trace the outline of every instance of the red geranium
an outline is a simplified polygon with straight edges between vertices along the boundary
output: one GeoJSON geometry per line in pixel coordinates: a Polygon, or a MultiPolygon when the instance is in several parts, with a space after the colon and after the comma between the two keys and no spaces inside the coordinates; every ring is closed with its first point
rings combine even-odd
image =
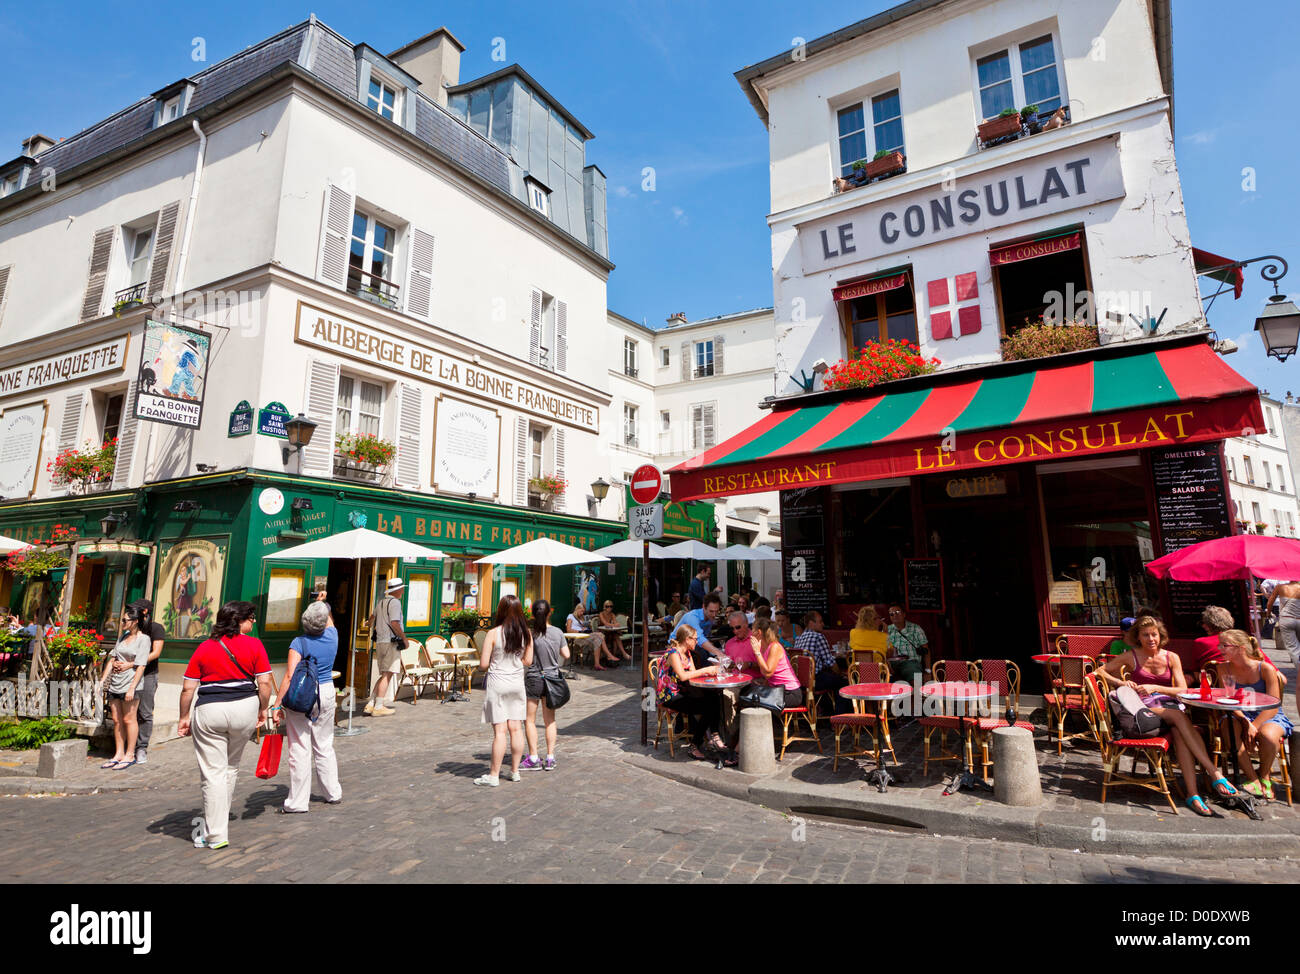
{"type": "Polygon", "coordinates": [[[884,382],[931,373],[941,364],[937,358],[923,358],[916,344],[904,339],[888,339],[882,342],[870,342],[855,356],[838,362],[830,366],[824,376],[823,387],[828,390],[871,387],[884,382]]]}

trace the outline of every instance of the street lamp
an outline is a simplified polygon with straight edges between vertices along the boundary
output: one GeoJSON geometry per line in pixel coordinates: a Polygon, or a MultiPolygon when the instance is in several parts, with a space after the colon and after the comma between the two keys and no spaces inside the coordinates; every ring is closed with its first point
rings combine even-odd
{"type": "Polygon", "coordinates": [[[1268,303],[1255,324],[1255,330],[1261,334],[1267,354],[1282,362],[1295,353],[1300,342],[1300,309],[1283,294],[1276,293],[1269,298],[1268,303]]]}
{"type": "Polygon", "coordinates": [[[303,448],[310,444],[314,432],[318,424],[304,414],[300,413],[292,419],[285,422],[285,429],[288,436],[288,444],[282,448],[282,462],[287,466],[291,453],[297,453],[303,448]]]}
{"type": "Polygon", "coordinates": [[[128,514],[124,512],[119,514],[110,511],[103,516],[100,520],[101,532],[103,537],[108,538],[112,537],[115,532],[118,525],[128,519],[128,514]]]}
{"type": "Polygon", "coordinates": [[[591,484],[592,494],[598,502],[604,500],[608,494],[611,485],[602,478],[599,479],[591,484]]]}

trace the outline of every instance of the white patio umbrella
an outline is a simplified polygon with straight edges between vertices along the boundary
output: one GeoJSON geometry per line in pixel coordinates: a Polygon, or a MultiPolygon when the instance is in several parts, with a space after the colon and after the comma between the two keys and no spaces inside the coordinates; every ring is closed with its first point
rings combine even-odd
{"type": "Polygon", "coordinates": [[[554,567],[609,561],[604,555],[544,537],[530,541],[476,560],[476,564],[497,564],[554,567]]]}
{"type": "Polygon", "coordinates": [[[663,549],[665,558],[673,558],[690,559],[702,561],[714,561],[722,559],[721,550],[697,540],[692,539],[669,546],[663,549]]]}
{"type": "MultiPolygon", "coordinates": [[[[630,538],[595,550],[595,554],[603,555],[609,558],[641,558],[643,554],[643,541],[630,538]]],[[[649,546],[649,558],[657,560],[673,557],[665,553],[667,549],[650,541],[649,546]]]]}
{"type": "Polygon", "coordinates": [[[779,561],[781,557],[779,553],[764,544],[752,547],[739,544],[734,544],[722,550],[718,560],[779,561]]]}
{"type": "Polygon", "coordinates": [[[31,545],[5,536],[0,536],[0,554],[7,554],[32,547],[31,545]]]}
{"type": "MultiPolygon", "coordinates": [[[[358,562],[362,559],[397,558],[419,558],[441,560],[447,557],[443,552],[365,528],[357,528],[280,550],[263,556],[263,560],[277,560],[310,558],[327,559],[350,559],[358,562]]],[[[351,727],[352,710],[349,710],[348,728],[335,731],[336,736],[348,737],[366,732],[367,728],[351,727]]],[[[355,645],[349,659],[348,690],[354,689],[355,645]]],[[[352,707],[356,703],[352,695],[352,707]]]]}

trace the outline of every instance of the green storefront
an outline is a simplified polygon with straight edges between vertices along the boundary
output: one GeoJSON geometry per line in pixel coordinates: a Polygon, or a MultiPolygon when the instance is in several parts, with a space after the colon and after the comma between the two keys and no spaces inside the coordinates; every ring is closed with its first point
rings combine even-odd
{"type": "MultiPolygon", "coordinates": [[[[406,581],[405,609],[409,636],[422,640],[443,630],[443,612],[470,609],[491,615],[500,596],[512,591],[527,602],[544,595],[565,615],[570,611],[580,588],[605,588],[614,580],[595,566],[551,569],[477,566],[475,559],[544,535],[591,551],[627,537],[622,523],[405,492],[344,482],[243,470],[156,483],[141,490],[0,505],[0,534],[29,541],[51,538],[55,525],[76,530],[79,557],[67,574],[70,585],[61,602],[111,636],[122,604],[145,595],[154,600],[156,620],[168,630],[163,662],[182,664],[209,630],[221,603],[239,598],[258,605],[257,631],[274,661],[283,661],[307,602],[320,587],[326,589],[341,635],[340,664],[353,641],[365,645],[365,624],[376,588],[395,575],[406,581]],[[355,527],[365,527],[441,551],[448,557],[440,560],[263,560],[265,555],[355,527]],[[108,539],[100,521],[111,513],[120,517],[108,539]]],[[[51,582],[27,582],[0,571],[0,603],[25,609],[50,596],[51,582]]]]}

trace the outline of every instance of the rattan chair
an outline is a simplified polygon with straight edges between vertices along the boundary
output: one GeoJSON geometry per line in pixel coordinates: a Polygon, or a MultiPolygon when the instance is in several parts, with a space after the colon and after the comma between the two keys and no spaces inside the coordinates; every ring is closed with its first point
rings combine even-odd
{"type": "MultiPolygon", "coordinates": [[[[1017,715],[1016,727],[1035,732],[1035,727],[1031,722],[1019,719],[1020,709],[1020,672],[1018,666],[1011,660],[990,659],[974,661],[978,681],[994,686],[996,695],[993,699],[1001,706],[1005,706],[1005,701],[1010,701],[1017,715]]],[[[978,718],[974,723],[976,739],[979,746],[982,776],[986,782],[992,763],[990,743],[993,730],[1009,726],[1003,715],[995,712],[988,716],[978,718]]]]}
{"type": "Polygon", "coordinates": [[[804,706],[783,709],[780,715],[782,726],[782,742],[778,760],[782,759],[789,744],[801,741],[807,741],[815,743],[820,754],[823,748],[818,735],[816,706],[813,697],[813,690],[815,675],[815,663],[809,655],[790,656],[791,664],[804,692],[804,706]],[[811,733],[811,737],[791,735],[790,727],[799,719],[803,719],[811,733]]]}
{"type": "MultiPolygon", "coordinates": [[[[932,762],[964,761],[967,767],[973,767],[969,722],[964,722],[960,717],[946,714],[940,715],[927,715],[923,713],[917,720],[918,725],[924,729],[923,740],[923,774],[928,774],[928,765],[932,762]],[[954,751],[947,750],[947,734],[953,731],[959,738],[959,749],[954,751]],[[937,753],[932,755],[932,738],[937,730],[940,735],[937,753]]],[[[937,682],[949,682],[973,680],[973,667],[964,660],[947,659],[935,661],[932,667],[932,679],[937,682]]]]}
{"type": "Polygon", "coordinates": [[[1047,675],[1052,688],[1045,690],[1043,696],[1049,732],[1055,728],[1057,739],[1058,755],[1062,753],[1062,744],[1066,736],[1064,726],[1067,714],[1074,712],[1082,714],[1089,727],[1088,732],[1077,732],[1067,736],[1071,739],[1090,736],[1095,740],[1099,738],[1092,715],[1092,708],[1087,702],[1083,679],[1094,670],[1093,657],[1082,655],[1062,655],[1047,664],[1047,675]]]}
{"type": "MultiPolygon", "coordinates": [[[[665,722],[668,726],[668,744],[671,756],[675,756],[675,741],[680,740],[690,740],[690,734],[685,722],[686,715],[666,706],[661,702],[656,700],[656,726],[654,746],[657,750],[665,722]],[[676,726],[678,717],[683,717],[683,728],[679,731],[676,726]]],[[[651,659],[649,666],[649,686],[653,689],[657,687],[663,659],[651,659]]]]}
{"type": "Polygon", "coordinates": [[[1169,788],[1170,779],[1177,785],[1169,758],[1172,741],[1164,736],[1128,739],[1115,737],[1106,695],[1095,671],[1084,676],[1085,697],[1092,712],[1092,722],[1098,732],[1104,772],[1101,790],[1101,803],[1105,804],[1107,788],[1112,784],[1129,784],[1163,794],[1175,815],[1178,809],[1169,788]],[[1148,776],[1137,777],[1133,768],[1127,776],[1119,770],[1119,761],[1125,753],[1140,755],[1146,758],[1154,774],[1154,781],[1148,776]]]}

